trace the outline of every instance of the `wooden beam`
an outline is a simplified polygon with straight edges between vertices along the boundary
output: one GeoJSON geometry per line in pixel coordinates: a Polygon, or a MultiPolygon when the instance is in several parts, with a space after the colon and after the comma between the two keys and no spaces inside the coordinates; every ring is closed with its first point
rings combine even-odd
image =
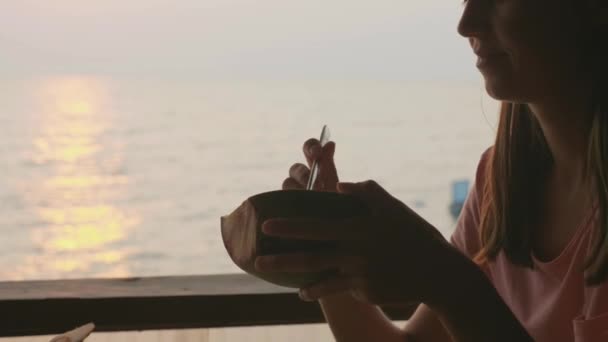
{"type": "MultiPolygon", "coordinates": [[[[325,321],[317,303],[307,303],[300,300],[294,290],[271,285],[245,274],[225,275],[161,277],[112,279],[98,279],[4,282],[0,283],[0,337],[57,334],[85,323],[92,322],[96,323],[96,331],[118,331],[226,327],[317,323],[325,321]]],[[[390,317],[401,320],[409,318],[413,309],[409,307],[399,307],[388,310],[390,317]]]]}

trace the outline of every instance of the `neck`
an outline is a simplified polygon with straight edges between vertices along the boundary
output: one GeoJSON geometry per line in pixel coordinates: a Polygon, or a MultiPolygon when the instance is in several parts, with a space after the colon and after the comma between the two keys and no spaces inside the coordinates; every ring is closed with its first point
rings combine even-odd
{"type": "Polygon", "coordinates": [[[581,91],[575,95],[571,92],[567,95],[556,94],[546,99],[528,105],[539,122],[553,157],[554,163],[552,172],[554,177],[572,184],[586,183],[588,179],[587,168],[588,140],[593,116],[593,109],[591,105],[590,91],[581,87],[581,91]]]}

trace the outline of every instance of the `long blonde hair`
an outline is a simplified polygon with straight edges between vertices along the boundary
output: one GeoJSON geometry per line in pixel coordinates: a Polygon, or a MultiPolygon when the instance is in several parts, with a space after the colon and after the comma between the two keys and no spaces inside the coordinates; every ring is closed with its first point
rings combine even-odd
{"type": "MultiPolygon", "coordinates": [[[[495,143],[485,170],[487,176],[483,185],[480,229],[482,248],[474,260],[481,262],[494,259],[502,249],[510,261],[516,265],[532,267],[531,249],[532,245],[530,227],[536,223],[542,200],[543,179],[550,169],[553,162],[551,154],[539,124],[527,105],[522,104],[502,103],[498,131],[495,143]]],[[[598,109],[593,118],[589,137],[588,160],[588,169],[596,184],[596,193],[589,195],[596,196],[598,205],[599,218],[594,237],[593,245],[585,266],[587,284],[598,284],[608,277],[608,114],[598,109]]]]}
{"type": "MultiPolygon", "coordinates": [[[[486,177],[483,186],[481,210],[480,234],[482,247],[475,260],[481,262],[494,259],[502,249],[510,261],[516,265],[532,267],[531,249],[532,245],[530,227],[536,223],[540,212],[542,200],[543,180],[554,162],[539,123],[526,104],[502,103],[496,141],[485,170],[486,177]]],[[[591,285],[603,282],[608,276],[608,113],[603,110],[608,97],[593,96],[596,104],[588,141],[587,169],[596,186],[596,192],[589,195],[597,198],[599,218],[594,235],[594,240],[585,267],[587,283],[591,285]]]]}

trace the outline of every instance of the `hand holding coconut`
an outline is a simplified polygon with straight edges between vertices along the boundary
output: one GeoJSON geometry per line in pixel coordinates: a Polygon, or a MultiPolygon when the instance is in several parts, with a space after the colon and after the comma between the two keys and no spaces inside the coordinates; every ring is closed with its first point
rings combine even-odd
{"type": "MultiPolygon", "coordinates": [[[[452,249],[439,232],[404,204],[392,196],[374,181],[358,183],[339,183],[333,157],[336,145],[331,141],[322,148],[316,139],[310,139],[304,145],[304,153],[310,166],[315,159],[319,164],[319,174],[314,190],[334,191],[357,198],[370,209],[363,215],[341,218],[276,218],[267,220],[263,223],[262,232],[268,236],[313,242],[332,243],[337,247],[331,251],[289,253],[261,256],[256,257],[255,268],[262,273],[282,272],[303,273],[334,271],[333,275],[300,290],[302,299],[315,300],[328,295],[344,292],[349,292],[358,299],[377,304],[400,302],[420,301],[431,296],[438,283],[441,272],[452,249]]],[[[294,164],[290,169],[290,177],[283,182],[283,190],[303,189],[308,181],[309,168],[302,164],[294,164]]]]}

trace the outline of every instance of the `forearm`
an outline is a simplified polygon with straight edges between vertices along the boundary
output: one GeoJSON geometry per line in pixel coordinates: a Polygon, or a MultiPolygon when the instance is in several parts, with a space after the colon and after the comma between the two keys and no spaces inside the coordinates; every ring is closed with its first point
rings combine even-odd
{"type": "Polygon", "coordinates": [[[403,330],[393,324],[389,318],[377,307],[357,300],[348,294],[337,294],[339,295],[329,296],[320,300],[321,307],[337,342],[367,342],[371,341],[396,342],[402,342],[406,341],[403,330]]]}
{"type": "Polygon", "coordinates": [[[433,310],[452,336],[455,341],[464,341],[468,342],[485,341],[507,342],[520,341],[534,341],[529,335],[496,291],[494,287],[479,267],[470,260],[454,250],[449,260],[451,260],[443,276],[446,281],[442,281],[440,286],[451,285],[437,291],[435,298],[430,299],[425,303],[433,310]]]}

